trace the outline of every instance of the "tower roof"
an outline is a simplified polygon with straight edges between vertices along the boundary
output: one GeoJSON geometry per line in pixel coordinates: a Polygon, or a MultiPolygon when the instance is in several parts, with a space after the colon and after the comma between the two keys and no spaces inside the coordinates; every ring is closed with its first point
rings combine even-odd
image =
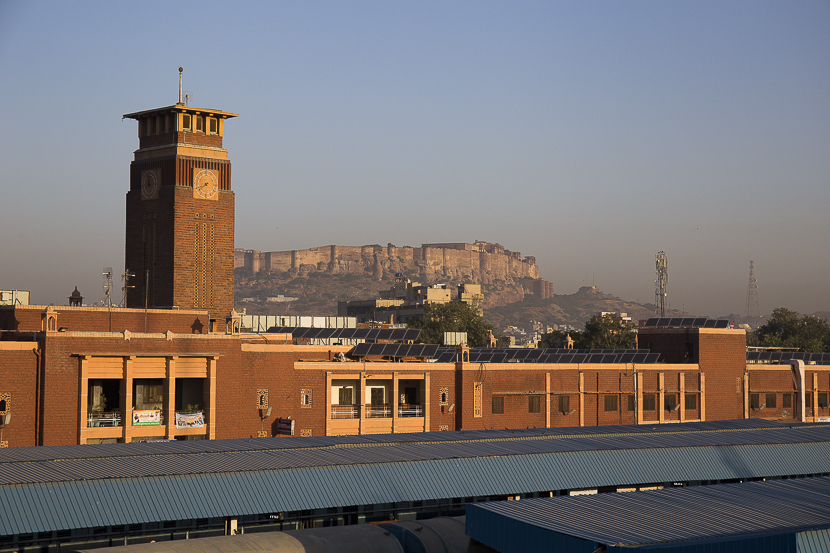
{"type": "Polygon", "coordinates": [[[205,114],[224,119],[238,117],[237,113],[224,112],[220,110],[193,107],[182,104],[176,104],[170,106],[141,111],[123,115],[122,118],[129,118],[137,120],[153,114],[170,112],[196,114],[205,114]]]}

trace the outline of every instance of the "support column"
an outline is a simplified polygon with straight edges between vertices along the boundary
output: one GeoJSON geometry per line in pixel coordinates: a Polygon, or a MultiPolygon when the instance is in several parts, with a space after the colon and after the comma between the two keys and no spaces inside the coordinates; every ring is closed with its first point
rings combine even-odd
{"type": "Polygon", "coordinates": [[[665,419],[664,406],[665,406],[664,399],[665,392],[664,383],[664,373],[660,372],[658,375],[658,388],[659,392],[658,397],[658,403],[656,406],[658,413],[658,419],[659,423],[663,423],[665,419]]]}
{"type": "Polygon", "coordinates": [[[393,391],[392,389],[393,400],[391,405],[392,409],[392,433],[395,433],[398,421],[399,409],[400,404],[399,401],[399,390],[398,373],[396,370],[393,374],[393,391]]]}
{"type": "Polygon", "coordinates": [[[579,375],[579,427],[585,426],[584,411],[584,375],[580,370],[579,375]]]}
{"type": "Polygon", "coordinates": [[[812,422],[817,422],[819,417],[817,416],[818,404],[818,399],[817,395],[818,391],[818,384],[817,373],[813,372],[812,385],[811,404],[812,410],[812,422]]]}
{"type": "Polygon", "coordinates": [[[550,374],[548,371],[545,375],[545,387],[546,409],[546,414],[545,427],[550,429],[551,425],[551,397],[550,374]]]}
{"type": "Polygon", "coordinates": [[[680,407],[679,411],[680,415],[680,423],[685,422],[686,418],[685,407],[685,373],[681,373],[678,375],[679,379],[679,397],[680,407]]]}
{"type": "Polygon", "coordinates": [[[363,365],[360,376],[359,387],[359,395],[358,393],[359,403],[358,407],[359,411],[359,425],[358,434],[364,434],[364,426],[367,415],[365,407],[366,373],[366,367],[364,362],[363,365]]]}
{"type": "Polygon", "coordinates": [[[80,400],[79,411],[79,428],[78,443],[82,445],[86,444],[88,432],[88,382],[89,356],[80,356],[80,385],[79,396],[80,400]]]}
{"type": "Polygon", "coordinates": [[[750,387],[749,376],[748,372],[745,372],[743,376],[742,382],[743,386],[743,402],[744,418],[746,419],[750,418],[750,412],[749,391],[750,387]]]}
{"type": "Polygon", "coordinates": [[[325,435],[327,436],[331,435],[330,432],[332,417],[331,418],[332,396],[332,375],[331,371],[326,371],[326,403],[325,410],[326,408],[325,425],[325,435]]]}
{"type": "Polygon", "coordinates": [[[425,389],[424,396],[424,432],[428,432],[431,430],[430,423],[430,410],[432,393],[431,390],[431,385],[430,372],[425,372],[424,377],[424,385],[425,389]]]}
{"type": "Polygon", "coordinates": [[[216,385],[217,365],[218,357],[213,356],[207,358],[207,403],[207,414],[208,416],[206,437],[210,440],[216,439],[216,385]]]}
{"type": "Polygon", "coordinates": [[[637,399],[636,397],[637,405],[637,424],[643,424],[643,405],[642,401],[643,397],[643,374],[638,372],[636,376],[637,380],[637,399]]]}
{"type": "Polygon", "coordinates": [[[703,372],[699,373],[700,385],[700,421],[706,421],[705,410],[705,375],[703,372]]]}
{"type": "Polygon", "coordinates": [[[135,356],[124,356],[124,377],[122,380],[122,386],[121,395],[124,407],[123,430],[123,439],[124,443],[130,443],[132,436],[132,409],[134,404],[133,391],[133,369],[135,356]]]}
{"type": "Polygon", "coordinates": [[[175,437],[176,423],[175,411],[176,401],[176,373],[175,365],[177,356],[173,356],[166,359],[166,378],[165,387],[167,392],[164,399],[164,411],[166,419],[166,439],[172,439],[175,437]]]}

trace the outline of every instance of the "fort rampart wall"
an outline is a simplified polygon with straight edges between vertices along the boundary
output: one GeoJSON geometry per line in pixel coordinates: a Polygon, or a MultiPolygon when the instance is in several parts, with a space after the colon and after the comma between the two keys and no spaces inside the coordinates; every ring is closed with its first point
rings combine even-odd
{"type": "Polygon", "coordinates": [[[539,279],[539,270],[534,256],[522,257],[520,253],[508,250],[498,244],[477,241],[472,244],[456,243],[424,244],[420,247],[397,247],[392,245],[342,246],[331,245],[301,250],[266,252],[239,249],[235,250],[234,267],[246,267],[254,273],[264,270],[279,271],[313,271],[362,274],[366,272],[377,274],[379,269],[388,274],[403,273],[431,282],[438,280],[457,278],[484,284],[508,278],[528,278],[539,279]]]}

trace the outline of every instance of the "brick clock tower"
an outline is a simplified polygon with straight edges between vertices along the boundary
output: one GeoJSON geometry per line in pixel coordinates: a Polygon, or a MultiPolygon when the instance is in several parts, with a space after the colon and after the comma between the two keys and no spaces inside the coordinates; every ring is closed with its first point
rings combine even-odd
{"type": "Polygon", "coordinates": [[[234,194],[231,189],[231,164],[222,145],[225,120],[239,114],[186,106],[182,100],[181,71],[180,67],[179,102],[171,106],[127,114],[123,117],[138,120],[139,149],[135,151],[130,170],[130,185],[126,201],[126,238],[125,269],[130,275],[127,292],[127,308],[153,307],[158,308],[203,309],[209,311],[211,318],[226,318],[233,308],[234,194]]]}

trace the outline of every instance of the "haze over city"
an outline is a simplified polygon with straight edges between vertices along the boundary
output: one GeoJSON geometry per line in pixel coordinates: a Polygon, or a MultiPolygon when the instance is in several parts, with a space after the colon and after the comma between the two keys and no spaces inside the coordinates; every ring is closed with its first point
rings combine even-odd
{"type": "Polygon", "coordinates": [[[190,105],[240,113],[224,127],[236,196],[236,247],[274,251],[328,245],[491,241],[536,257],[542,278],[553,282],[556,294],[569,294],[586,284],[631,301],[654,301],[654,255],[661,250],[668,255],[670,307],[709,317],[743,312],[750,260],[754,260],[761,313],[783,306],[805,313],[829,309],[830,106],[830,4],[823,2],[520,2],[201,3],[199,16],[170,3],[27,2],[0,2],[0,102],[6,108],[0,138],[3,201],[0,206],[0,288],[31,290],[31,303],[63,303],[76,285],[90,303],[101,298],[101,267],[124,268],[124,214],[130,161],[138,144],[135,120],[119,120],[123,114],[176,103],[179,65],[190,105]]]}

